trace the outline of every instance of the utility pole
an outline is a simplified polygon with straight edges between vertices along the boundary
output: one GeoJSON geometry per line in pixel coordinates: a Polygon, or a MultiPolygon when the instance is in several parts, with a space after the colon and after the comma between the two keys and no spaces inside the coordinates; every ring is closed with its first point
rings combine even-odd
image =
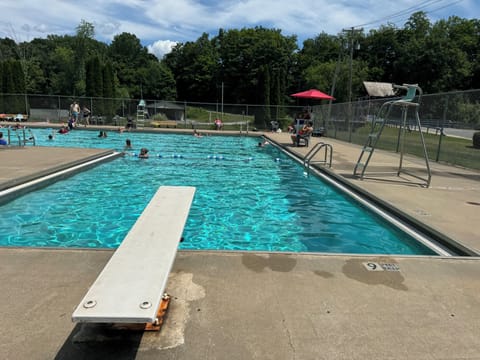
{"type": "Polygon", "coordinates": [[[224,83],[222,80],[221,87],[221,117],[222,123],[224,120],[223,118],[224,114],[224,83]]]}
{"type": "Polygon", "coordinates": [[[353,26],[349,29],[343,29],[342,32],[347,33],[348,44],[350,52],[349,61],[349,83],[348,87],[349,91],[348,96],[349,100],[348,123],[349,142],[351,142],[351,132],[352,134],[351,124],[353,119],[352,106],[352,89],[353,67],[353,55],[355,40],[355,34],[363,32],[363,28],[355,29],[353,26]]]}

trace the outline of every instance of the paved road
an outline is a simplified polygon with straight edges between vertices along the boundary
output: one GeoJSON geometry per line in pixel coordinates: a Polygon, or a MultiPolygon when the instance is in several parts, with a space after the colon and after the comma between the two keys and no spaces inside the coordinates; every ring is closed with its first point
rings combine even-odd
{"type": "Polygon", "coordinates": [[[444,128],[444,134],[448,136],[457,137],[468,139],[472,139],[474,133],[478,131],[476,130],[464,129],[448,128],[444,128]]]}

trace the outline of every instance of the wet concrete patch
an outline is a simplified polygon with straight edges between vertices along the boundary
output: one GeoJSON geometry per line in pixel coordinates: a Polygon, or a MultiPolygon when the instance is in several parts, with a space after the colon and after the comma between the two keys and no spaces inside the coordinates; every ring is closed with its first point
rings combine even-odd
{"type": "Polygon", "coordinates": [[[315,270],[317,271],[314,271],[314,275],[315,274],[326,279],[328,278],[332,278],[335,276],[331,273],[326,271],[315,270]]]}
{"type": "Polygon", "coordinates": [[[258,273],[263,272],[265,268],[269,268],[273,271],[280,272],[289,272],[294,269],[297,263],[297,260],[286,254],[271,254],[265,255],[247,254],[242,255],[242,264],[247,268],[253,271],[258,273]]]}
{"type": "Polygon", "coordinates": [[[407,291],[408,287],[404,283],[405,279],[400,271],[369,271],[364,265],[365,261],[370,261],[381,264],[386,263],[397,264],[393,259],[378,258],[368,259],[355,258],[353,259],[346,260],[345,264],[342,269],[343,274],[351,279],[361,282],[368,285],[383,285],[396,290],[407,291]]]}

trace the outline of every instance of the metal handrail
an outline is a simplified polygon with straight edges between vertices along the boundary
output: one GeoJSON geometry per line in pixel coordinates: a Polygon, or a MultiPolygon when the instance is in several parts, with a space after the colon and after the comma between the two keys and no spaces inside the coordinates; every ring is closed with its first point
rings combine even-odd
{"type": "Polygon", "coordinates": [[[331,167],[333,154],[333,148],[330,144],[322,142],[318,142],[320,143],[315,144],[313,148],[305,155],[304,160],[304,167],[309,168],[312,159],[321,149],[325,149],[323,160],[319,160],[315,162],[325,164],[331,167]]]}
{"type": "Polygon", "coordinates": [[[12,128],[10,125],[8,128],[8,144],[10,145],[12,144],[12,140],[13,134],[14,133],[17,137],[18,141],[18,146],[22,146],[22,142],[19,134],[17,130],[18,129],[12,128]],[[12,130],[13,132],[12,134],[12,130]]]}
{"type": "Polygon", "coordinates": [[[36,138],[34,134],[30,128],[23,128],[23,144],[25,145],[29,142],[31,142],[33,146],[36,146],[36,138]],[[28,132],[28,135],[26,135],[26,132],[28,132]]]}
{"type": "Polygon", "coordinates": [[[17,139],[18,139],[18,146],[20,147],[24,146],[29,142],[31,142],[35,147],[36,145],[36,138],[34,134],[30,128],[22,127],[24,128],[15,128],[10,126],[7,128],[7,132],[8,144],[12,145],[12,140],[13,134],[15,134],[17,139]]]}

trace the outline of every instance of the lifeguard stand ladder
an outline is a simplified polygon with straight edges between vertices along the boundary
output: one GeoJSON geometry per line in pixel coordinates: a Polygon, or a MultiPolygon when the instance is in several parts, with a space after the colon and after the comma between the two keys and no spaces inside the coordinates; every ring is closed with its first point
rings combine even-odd
{"type": "Polygon", "coordinates": [[[140,100],[138,105],[137,106],[136,126],[142,128],[144,127],[145,123],[146,104],[144,100],[140,100]]]}
{"type": "Polygon", "coordinates": [[[400,158],[397,176],[402,172],[414,177],[425,182],[426,187],[429,187],[431,180],[431,174],[426,146],[423,134],[418,110],[420,105],[420,101],[422,94],[422,89],[417,85],[405,84],[401,86],[394,85],[397,88],[408,90],[405,96],[398,100],[389,101],[383,104],[380,108],[377,115],[374,119],[371,126],[371,131],[367,138],[366,142],[362,149],[361,153],[355,166],[353,174],[363,179],[367,167],[369,163],[392,109],[397,106],[401,108],[402,113],[399,131],[399,146],[400,158]],[[414,108],[416,125],[421,140],[427,173],[427,177],[425,178],[419,176],[408,172],[402,168],[405,143],[405,133],[408,128],[407,119],[408,108],[414,108]]]}

